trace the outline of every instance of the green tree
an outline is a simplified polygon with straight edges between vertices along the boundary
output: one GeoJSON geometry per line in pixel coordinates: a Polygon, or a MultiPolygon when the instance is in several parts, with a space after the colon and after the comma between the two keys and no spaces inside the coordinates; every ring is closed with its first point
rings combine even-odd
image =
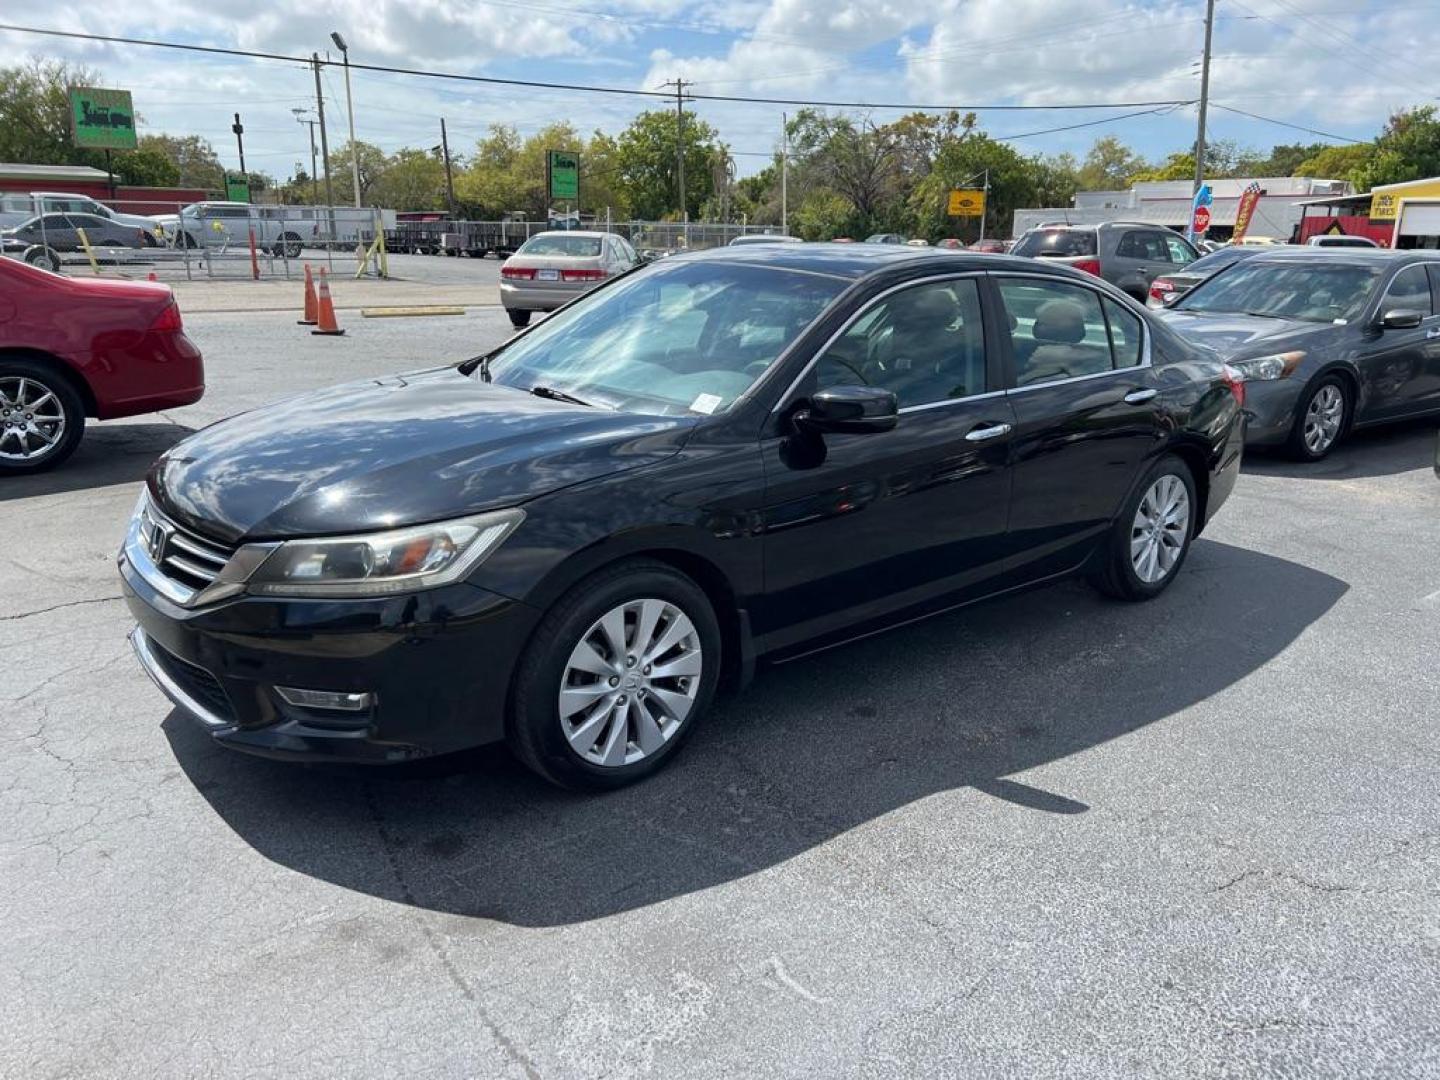
{"type": "Polygon", "coordinates": [[[937,154],[932,171],[910,194],[909,200],[920,234],[932,240],[948,235],[962,235],[972,239],[979,235],[979,219],[950,219],[948,212],[948,190],[973,184],[976,176],[988,173],[990,187],[985,216],[987,235],[1007,235],[1016,207],[1038,205],[1039,188],[1032,160],[1025,158],[1009,145],[992,139],[982,132],[973,131],[946,143],[937,154]]]}
{"type": "Polygon", "coordinates": [[[1079,166],[1072,154],[1066,152],[1048,157],[1037,156],[1029,160],[1035,183],[1037,205],[1045,207],[1066,207],[1072,205],[1076,192],[1079,188],[1079,166]]]}
{"type": "Polygon", "coordinates": [[[125,151],[114,155],[113,166],[118,182],[129,185],[157,187],[172,187],[178,184],[180,175],[178,167],[168,156],[153,148],[139,148],[134,151],[125,151]]]}
{"type": "Polygon", "coordinates": [[[388,158],[383,169],[373,183],[370,192],[370,201],[375,205],[402,211],[435,209],[446,204],[444,163],[438,156],[426,150],[405,147],[388,158]]]}
{"type": "Polygon", "coordinates": [[[68,91],[71,85],[99,86],[103,84],[99,73],[84,67],[72,66],[64,62],[34,60],[28,63],[0,69],[0,160],[38,164],[103,166],[104,151],[82,150],[73,146],[68,91]]]}
{"type": "Polygon", "coordinates": [[[1375,141],[1373,156],[1356,170],[1354,178],[1364,191],[1379,186],[1440,175],[1440,119],[1435,106],[1424,106],[1393,113],[1375,141]]]}
{"type": "Polygon", "coordinates": [[[138,152],[160,155],[173,164],[176,171],[176,186],[196,188],[214,192],[224,192],[225,172],[212,145],[208,140],[196,135],[177,136],[165,134],[145,134],[138,141],[138,152]]]}
{"type": "MultiPolygon", "coordinates": [[[[640,113],[616,139],[614,158],[616,182],[634,215],[643,219],[679,218],[677,163],[678,126],[675,114],[667,110],[655,110],[640,113]]],[[[683,152],[686,179],[685,208],[692,218],[698,216],[701,206],[714,194],[713,163],[716,152],[724,149],[715,130],[708,122],[692,114],[685,117],[683,152]]]]}
{"type": "Polygon", "coordinates": [[[1145,170],[1147,165],[1144,159],[1114,136],[1108,135],[1097,139],[1092,145],[1076,173],[1076,179],[1079,190],[1119,190],[1127,187],[1134,175],[1145,170]]]}
{"type": "Polygon", "coordinates": [[[864,232],[864,225],[850,200],[836,192],[817,187],[807,194],[796,209],[791,213],[790,226],[792,233],[806,240],[824,241],[840,236],[857,237],[864,232]]]}
{"type": "Polygon", "coordinates": [[[352,174],[352,158],[358,162],[361,204],[374,204],[370,194],[378,179],[383,175],[389,164],[389,158],[379,147],[358,139],[354,145],[347,141],[329,155],[335,202],[340,205],[347,205],[354,200],[354,182],[352,174]]]}
{"type": "Polygon", "coordinates": [[[1341,179],[1356,182],[1360,190],[1368,190],[1363,184],[1363,175],[1376,151],[1373,142],[1339,146],[1326,146],[1310,157],[1296,165],[1292,175],[1324,179],[1341,179]]]}

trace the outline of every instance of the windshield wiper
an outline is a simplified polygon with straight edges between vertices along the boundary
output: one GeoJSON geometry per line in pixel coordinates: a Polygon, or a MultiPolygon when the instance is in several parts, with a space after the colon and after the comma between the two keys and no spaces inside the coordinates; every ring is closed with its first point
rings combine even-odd
{"type": "Polygon", "coordinates": [[[587,407],[594,407],[593,403],[579,398],[564,391],[547,386],[538,384],[529,387],[528,392],[542,398],[574,404],[587,407]]]}
{"type": "Polygon", "coordinates": [[[1246,316],[1259,317],[1281,319],[1289,317],[1272,312],[1262,311],[1250,311],[1248,310],[1243,312],[1246,316]]]}

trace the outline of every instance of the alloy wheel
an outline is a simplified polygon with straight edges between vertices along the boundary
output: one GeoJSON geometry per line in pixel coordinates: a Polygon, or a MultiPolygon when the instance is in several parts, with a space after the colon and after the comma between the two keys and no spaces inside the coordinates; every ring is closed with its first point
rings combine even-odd
{"type": "Polygon", "coordinates": [[[694,706],[704,665],[700,636],[690,618],[670,601],[650,598],[628,601],[616,606],[597,619],[581,637],[566,662],[557,697],[562,730],[573,751],[592,764],[607,767],[631,766],[657,752],[676,734],[694,706]]]}
{"type": "Polygon", "coordinates": [[[1142,497],[1132,523],[1131,534],[1131,561],[1137,577],[1147,584],[1155,584],[1165,579],[1173,570],[1184,550],[1188,537],[1190,514],[1190,502],[1188,490],[1180,477],[1168,473],[1157,478],[1142,497]]]}
{"type": "Polygon", "coordinates": [[[67,424],[62,403],[52,388],[31,376],[0,376],[0,458],[11,461],[35,462],[49,454],[61,443],[67,424]]]}
{"type": "Polygon", "coordinates": [[[1304,417],[1303,438],[1306,449],[1313,455],[1320,455],[1330,448],[1339,435],[1344,418],[1345,400],[1342,390],[1333,383],[1325,383],[1311,398],[1304,417]]]}

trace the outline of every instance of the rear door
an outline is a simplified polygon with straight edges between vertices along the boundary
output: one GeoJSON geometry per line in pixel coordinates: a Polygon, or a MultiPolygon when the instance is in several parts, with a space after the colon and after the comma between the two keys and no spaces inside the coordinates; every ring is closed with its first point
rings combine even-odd
{"type": "Polygon", "coordinates": [[[1420,326],[1413,329],[1385,329],[1367,336],[1360,345],[1357,361],[1366,392],[1357,418],[1363,421],[1394,419],[1425,410],[1437,403],[1434,399],[1440,388],[1434,377],[1440,364],[1440,319],[1437,315],[1431,279],[1424,264],[1413,263],[1398,270],[1385,288],[1376,311],[1377,319],[1392,310],[1419,310],[1426,316],[1420,326]]]}
{"type": "Polygon", "coordinates": [[[1137,228],[1126,230],[1119,238],[1114,256],[1102,268],[1103,276],[1124,291],[1138,298],[1147,296],[1150,284],[1159,274],[1171,268],[1171,259],[1165,233],[1159,230],[1137,228]]]}
{"type": "Polygon", "coordinates": [[[1009,532],[1011,567],[1018,580],[1035,580],[1074,569],[1087,557],[1112,520],[1163,433],[1163,420],[1143,320],[1125,305],[1087,286],[1046,276],[993,275],[993,282],[1007,316],[1006,355],[1009,400],[1014,413],[1013,478],[1009,532]]]}

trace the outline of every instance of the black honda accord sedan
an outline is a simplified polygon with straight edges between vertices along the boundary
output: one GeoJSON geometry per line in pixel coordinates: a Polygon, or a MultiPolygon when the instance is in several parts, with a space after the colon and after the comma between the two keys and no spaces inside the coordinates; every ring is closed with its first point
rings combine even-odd
{"type": "Polygon", "coordinates": [[[1079,571],[1118,598],[1153,598],[1176,577],[1192,540],[1231,492],[1242,456],[1242,382],[1207,351],[1195,350],[1111,286],[1088,274],[1007,256],[959,256],[880,246],[790,245],[725,249],[663,260],[608,283],[486,355],[455,366],[327,389],[226,420],[177,444],[150,471],[119,560],[139,661],[171,699],[226,745],[274,757],[392,762],[504,740],[545,778],[574,787],[611,788],[647,775],[672,756],[705,715],[718,686],[741,686],[760,659],[785,660],[904,621],[1079,571]]]}
{"type": "Polygon", "coordinates": [[[1368,249],[1291,249],[1258,255],[1220,271],[1193,288],[1160,315],[1178,334],[1214,349],[1246,378],[1247,443],[1284,448],[1301,461],[1315,461],[1328,455],[1350,430],[1440,412],[1440,259],[1435,252],[1368,249]]]}

